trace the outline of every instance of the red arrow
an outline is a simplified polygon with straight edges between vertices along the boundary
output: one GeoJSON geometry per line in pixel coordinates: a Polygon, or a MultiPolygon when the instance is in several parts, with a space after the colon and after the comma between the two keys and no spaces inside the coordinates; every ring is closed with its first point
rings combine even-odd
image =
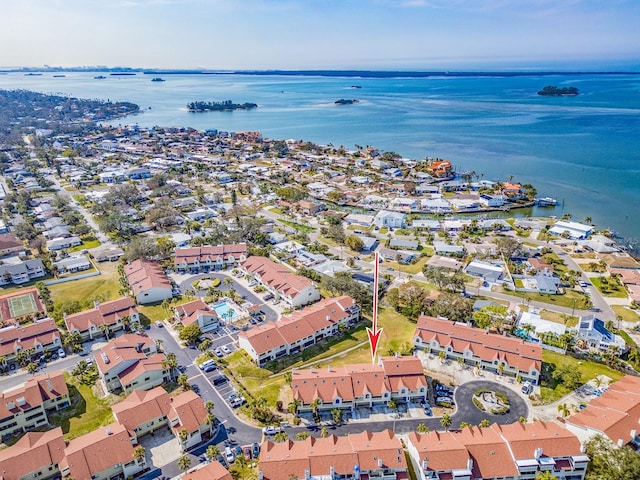
{"type": "Polygon", "coordinates": [[[367,327],[367,331],[369,339],[372,358],[372,363],[375,363],[375,358],[382,329],[377,330],[378,302],[378,290],[379,268],[379,252],[375,252],[374,257],[375,264],[374,269],[373,298],[372,328],[367,327]]]}

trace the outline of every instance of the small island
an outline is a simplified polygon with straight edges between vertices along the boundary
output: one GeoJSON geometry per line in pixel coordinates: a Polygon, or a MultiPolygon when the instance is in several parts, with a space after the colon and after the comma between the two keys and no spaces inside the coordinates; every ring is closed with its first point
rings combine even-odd
{"type": "Polygon", "coordinates": [[[359,102],[357,99],[339,99],[334,102],[334,104],[339,105],[348,105],[360,103],[359,102]]]}
{"type": "Polygon", "coordinates": [[[204,102],[200,101],[187,104],[187,109],[192,112],[220,111],[247,110],[257,108],[258,104],[252,103],[235,104],[231,100],[220,102],[204,102]]]}
{"type": "Polygon", "coordinates": [[[562,88],[555,86],[545,86],[543,89],[537,92],[538,95],[547,96],[575,96],[579,94],[579,90],[575,87],[562,87],[562,88]]]}

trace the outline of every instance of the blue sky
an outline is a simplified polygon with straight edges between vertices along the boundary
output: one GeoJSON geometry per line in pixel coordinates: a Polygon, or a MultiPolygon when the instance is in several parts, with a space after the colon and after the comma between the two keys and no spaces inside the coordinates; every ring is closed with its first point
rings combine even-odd
{"type": "Polygon", "coordinates": [[[93,65],[175,68],[247,69],[418,69],[507,69],[640,68],[640,0],[6,0],[1,3],[0,28],[0,66],[93,65]]]}

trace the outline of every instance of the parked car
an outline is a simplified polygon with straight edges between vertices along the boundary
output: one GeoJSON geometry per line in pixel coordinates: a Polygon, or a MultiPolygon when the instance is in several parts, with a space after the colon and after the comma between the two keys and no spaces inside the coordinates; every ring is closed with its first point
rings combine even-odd
{"type": "Polygon", "coordinates": [[[251,446],[244,446],[242,449],[244,456],[247,461],[251,460],[252,456],[251,455],[251,446]]]}
{"type": "Polygon", "coordinates": [[[231,448],[230,447],[226,447],[225,450],[225,459],[228,464],[230,464],[234,462],[235,460],[235,456],[231,448]]]}
{"type": "Polygon", "coordinates": [[[433,413],[431,408],[428,404],[424,406],[424,411],[427,416],[433,416],[433,413]]]}
{"type": "Polygon", "coordinates": [[[590,286],[588,282],[580,280],[579,282],[578,280],[578,284],[583,288],[586,288],[590,286]]]}
{"type": "Polygon", "coordinates": [[[528,395],[532,393],[533,391],[533,387],[531,383],[529,382],[524,382],[521,388],[521,392],[524,394],[528,395]]]}
{"type": "Polygon", "coordinates": [[[200,365],[200,369],[204,371],[205,372],[209,372],[214,370],[217,369],[217,364],[212,360],[207,360],[200,365]]]}
{"type": "Polygon", "coordinates": [[[448,404],[452,406],[456,405],[455,404],[454,400],[450,397],[437,397],[436,400],[436,405],[442,406],[444,404],[448,404]]]}
{"type": "Polygon", "coordinates": [[[64,349],[63,348],[59,348],[57,351],[57,354],[59,358],[64,358],[66,357],[66,353],[64,349]]]}
{"type": "Polygon", "coordinates": [[[224,356],[223,355],[222,351],[218,348],[217,347],[214,351],[214,354],[218,357],[220,358],[224,356]]]}
{"type": "Polygon", "coordinates": [[[243,454],[243,450],[241,446],[239,445],[238,445],[234,447],[233,451],[236,457],[242,456],[243,454]]]}
{"type": "Polygon", "coordinates": [[[229,381],[228,377],[227,377],[224,375],[219,375],[215,377],[212,380],[213,385],[220,385],[229,381]]]}
{"type": "Polygon", "coordinates": [[[281,431],[280,427],[272,426],[266,426],[268,427],[263,427],[262,432],[266,435],[275,435],[276,433],[280,433],[281,431]]]}
{"type": "Polygon", "coordinates": [[[160,321],[159,320],[155,321],[156,328],[157,327],[161,328],[163,327],[163,323],[160,321]]]}
{"type": "Polygon", "coordinates": [[[254,459],[258,457],[260,452],[260,445],[257,443],[253,443],[252,446],[252,456],[254,459]]]}
{"type": "Polygon", "coordinates": [[[230,354],[231,352],[231,351],[227,346],[223,346],[222,345],[221,350],[224,354],[230,354]]]}

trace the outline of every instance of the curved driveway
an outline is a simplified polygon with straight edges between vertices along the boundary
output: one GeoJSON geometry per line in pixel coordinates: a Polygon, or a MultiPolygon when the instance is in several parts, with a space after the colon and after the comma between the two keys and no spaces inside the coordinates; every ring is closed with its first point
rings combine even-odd
{"type": "Polygon", "coordinates": [[[455,392],[455,399],[457,408],[456,412],[452,417],[452,428],[458,428],[461,422],[466,422],[476,426],[483,420],[487,419],[492,423],[497,422],[501,424],[508,424],[516,422],[522,417],[527,418],[528,412],[528,408],[526,402],[514,391],[500,383],[484,380],[479,380],[465,383],[457,388],[455,392]],[[510,411],[502,415],[493,414],[489,412],[482,412],[474,405],[472,400],[474,392],[480,389],[487,389],[503,393],[509,399],[510,405],[510,411]]]}

